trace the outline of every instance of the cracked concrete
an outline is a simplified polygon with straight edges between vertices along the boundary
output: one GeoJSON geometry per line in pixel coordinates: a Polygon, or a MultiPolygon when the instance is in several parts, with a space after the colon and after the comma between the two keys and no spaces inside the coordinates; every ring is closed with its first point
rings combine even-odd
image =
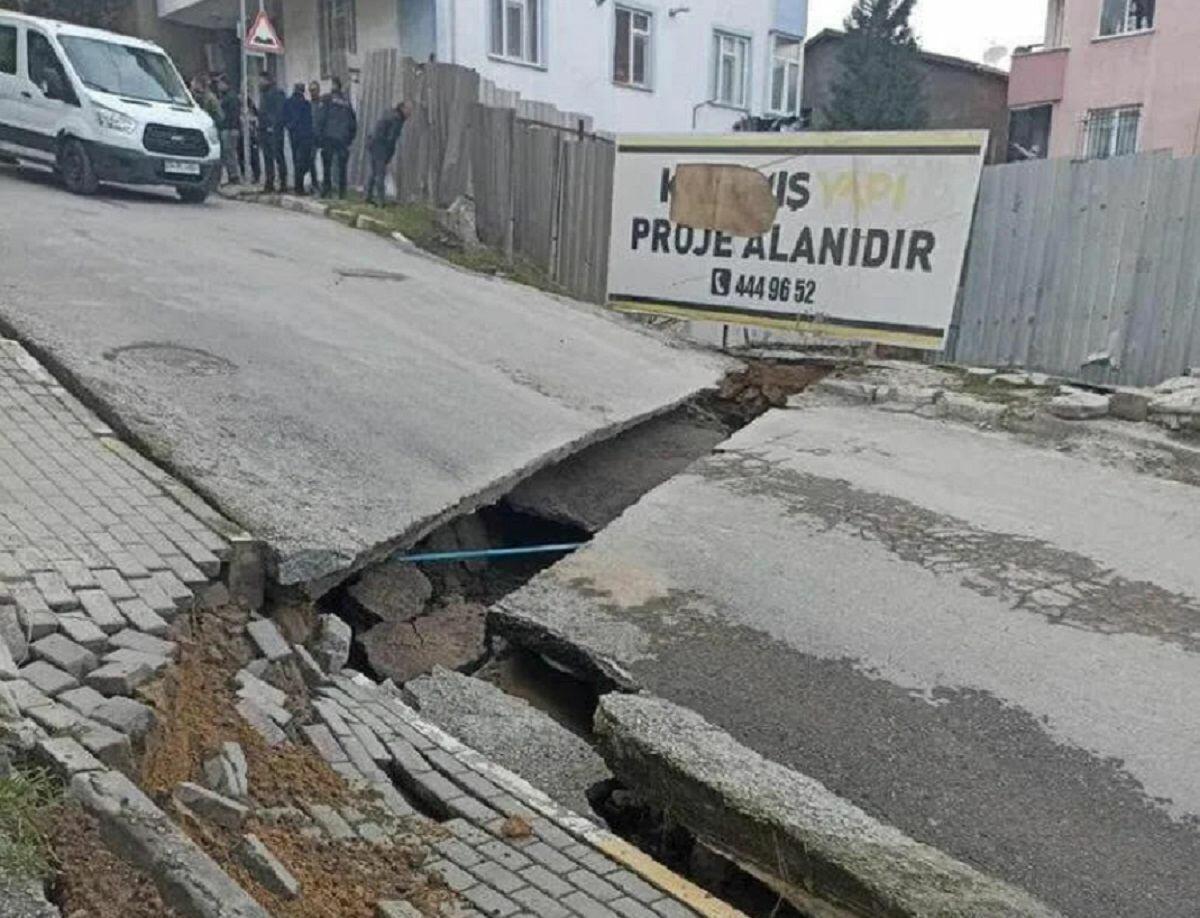
{"type": "Polygon", "coordinates": [[[1193,865],[1200,856],[1200,731],[1195,730],[1194,699],[1200,691],[1200,566],[1200,491],[1186,485],[1100,466],[995,433],[862,408],[816,408],[771,412],[629,510],[585,549],[555,566],[491,610],[491,627],[610,686],[645,689],[697,711],[756,751],[814,778],[902,831],[1028,890],[1066,914],[1186,916],[1200,893],[1193,865]]]}
{"type": "Polygon", "coordinates": [[[415,541],[443,521],[496,499],[532,472],[718,384],[728,362],[683,348],[603,311],[499,280],[478,277],[404,252],[383,238],[278,210],[222,201],[191,209],[151,194],[113,190],[91,199],[73,198],[34,174],[0,168],[0,206],[23,217],[0,228],[0,327],[8,325],[103,406],[107,418],[273,548],[280,582],[327,588],[353,566],[415,541]],[[403,283],[381,283],[377,275],[404,273],[403,283]]]}

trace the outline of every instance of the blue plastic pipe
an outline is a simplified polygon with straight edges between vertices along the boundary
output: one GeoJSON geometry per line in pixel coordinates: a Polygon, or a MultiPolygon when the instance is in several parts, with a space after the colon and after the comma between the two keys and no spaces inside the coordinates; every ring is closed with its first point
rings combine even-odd
{"type": "Polygon", "coordinates": [[[417,564],[422,563],[451,562],[558,553],[568,553],[576,550],[587,544],[581,542],[522,547],[423,553],[421,554],[393,556],[395,560],[417,564]]]}

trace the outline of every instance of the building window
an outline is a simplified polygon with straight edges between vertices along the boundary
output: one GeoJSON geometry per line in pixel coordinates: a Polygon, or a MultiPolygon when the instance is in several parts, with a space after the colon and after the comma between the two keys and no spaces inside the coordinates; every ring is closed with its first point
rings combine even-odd
{"type": "Polygon", "coordinates": [[[1100,30],[1100,36],[1109,36],[1147,30],[1154,26],[1156,0],[1103,0],[1100,30]]]}
{"type": "Polygon", "coordinates": [[[775,114],[792,116],[797,114],[799,110],[803,43],[799,40],[782,36],[775,36],[772,59],[770,98],[770,111],[775,114]]]}
{"type": "Polygon", "coordinates": [[[322,78],[328,78],[334,75],[335,63],[347,54],[357,54],[356,0],[318,0],[318,21],[320,66],[322,78]]]}
{"type": "Polygon", "coordinates": [[[1137,151],[1141,112],[1140,105],[1118,108],[1092,110],[1085,119],[1085,157],[1095,159],[1102,159],[1133,154],[1137,151]]]}
{"type": "Polygon", "coordinates": [[[490,53],[494,56],[539,66],[542,62],[542,0],[490,0],[490,53]]]}
{"type": "Polygon", "coordinates": [[[747,108],[748,96],[750,53],[750,40],[743,36],[717,31],[714,36],[715,44],[714,101],[721,104],[742,108],[747,108]]]}
{"type": "Polygon", "coordinates": [[[616,25],[613,68],[613,79],[616,84],[649,89],[652,31],[652,19],[649,13],[616,6],[616,25]]]}

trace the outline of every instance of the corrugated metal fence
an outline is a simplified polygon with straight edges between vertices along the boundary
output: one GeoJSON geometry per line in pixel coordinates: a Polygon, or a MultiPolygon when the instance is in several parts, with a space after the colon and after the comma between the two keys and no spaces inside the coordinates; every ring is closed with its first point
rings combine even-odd
{"type": "Polygon", "coordinates": [[[500,90],[473,71],[457,65],[415,62],[392,50],[371,53],[364,68],[360,106],[360,136],[351,155],[351,180],[360,186],[366,179],[365,137],[376,120],[401,98],[414,104],[414,115],[406,127],[394,174],[400,200],[447,207],[461,196],[473,198],[480,241],[534,264],[574,297],[601,303],[606,293],[608,240],[615,147],[610,140],[587,133],[592,120],[500,90]]]}
{"type": "Polygon", "coordinates": [[[1167,152],[1097,161],[1050,160],[985,168],[973,229],[964,282],[947,356],[957,362],[997,366],[1020,366],[1097,384],[1151,385],[1200,364],[1200,158],[1173,159],[1167,152]]]}

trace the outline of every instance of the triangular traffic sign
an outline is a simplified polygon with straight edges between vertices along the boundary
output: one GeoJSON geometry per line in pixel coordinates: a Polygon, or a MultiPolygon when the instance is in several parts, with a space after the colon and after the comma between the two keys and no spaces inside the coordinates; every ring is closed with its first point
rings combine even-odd
{"type": "Polygon", "coordinates": [[[276,31],[267,14],[264,10],[260,10],[252,26],[248,31],[245,40],[245,45],[248,50],[276,54],[283,53],[284,47],[276,31]]]}

